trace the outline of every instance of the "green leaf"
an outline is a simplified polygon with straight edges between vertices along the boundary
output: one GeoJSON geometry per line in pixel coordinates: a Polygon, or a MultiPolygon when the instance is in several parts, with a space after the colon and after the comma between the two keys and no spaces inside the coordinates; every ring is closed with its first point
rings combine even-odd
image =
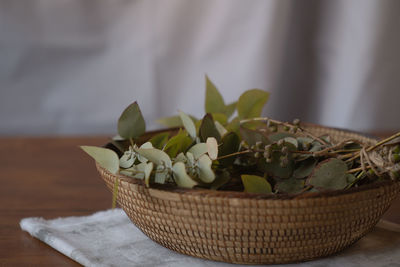
{"type": "Polygon", "coordinates": [[[177,161],[186,162],[187,158],[186,160],[186,157],[183,152],[179,153],[174,159],[174,161],[177,161]]]}
{"type": "Polygon", "coordinates": [[[215,122],[219,122],[220,124],[225,125],[227,124],[227,121],[228,119],[226,115],[222,113],[212,113],[212,116],[215,122]]]}
{"type": "Polygon", "coordinates": [[[295,137],[294,135],[289,133],[283,132],[279,132],[277,133],[276,133],[268,135],[268,140],[269,138],[270,142],[276,142],[282,139],[289,137],[291,137],[291,138],[295,137]]]}
{"type": "Polygon", "coordinates": [[[285,179],[291,177],[293,173],[295,165],[294,161],[291,156],[291,154],[288,155],[288,165],[284,167],[281,166],[281,157],[282,155],[281,150],[283,146],[286,146],[288,149],[288,151],[293,151],[297,149],[290,143],[285,143],[281,146],[280,146],[275,143],[271,145],[272,151],[272,158],[271,156],[272,161],[267,163],[264,160],[260,161],[259,166],[262,169],[271,176],[275,178],[281,178],[285,179]]]}
{"type": "Polygon", "coordinates": [[[286,142],[292,144],[297,150],[298,146],[298,142],[296,138],[291,137],[287,137],[283,139],[285,143],[286,142]]]}
{"type": "Polygon", "coordinates": [[[137,102],[134,102],[125,109],[121,115],[118,121],[118,134],[122,137],[126,139],[135,139],[142,135],[145,131],[146,127],[145,126],[145,122],[137,102]]]}
{"type": "Polygon", "coordinates": [[[199,130],[202,123],[202,119],[199,120],[195,122],[196,132],[199,133],[199,130]]]}
{"type": "MultiPolygon", "coordinates": [[[[141,148],[145,149],[148,149],[153,148],[152,144],[151,142],[147,142],[143,144],[138,148],[143,149],[141,148]]],[[[147,161],[149,160],[141,155],[137,155],[138,160],[143,163],[149,162],[147,161]]]]}
{"type": "Polygon", "coordinates": [[[231,176],[229,172],[227,171],[225,171],[221,174],[216,176],[215,180],[214,180],[210,186],[211,191],[212,190],[216,190],[221,187],[227,183],[231,180],[231,176]]]}
{"type": "Polygon", "coordinates": [[[222,96],[219,92],[215,85],[211,82],[207,75],[206,78],[206,90],[205,109],[206,113],[225,113],[225,104],[222,96]]]}
{"type": "Polygon", "coordinates": [[[304,189],[304,181],[302,180],[290,178],[291,179],[285,179],[278,181],[275,187],[276,190],[281,193],[288,193],[292,194],[293,193],[297,193],[304,189]]]}
{"type": "Polygon", "coordinates": [[[116,152],[119,157],[120,157],[124,154],[125,148],[124,143],[126,143],[126,140],[122,141],[109,140],[111,141],[103,147],[106,148],[107,148],[112,150],[116,152]]]}
{"type": "Polygon", "coordinates": [[[225,105],[224,99],[216,87],[206,75],[206,90],[205,109],[206,113],[210,113],[214,115],[216,113],[224,114],[226,118],[225,122],[221,122],[217,116],[214,117],[216,121],[218,121],[223,125],[227,124],[226,123],[228,118],[232,116],[236,109],[237,103],[238,102],[230,103],[229,105],[225,105]]]}
{"type": "Polygon", "coordinates": [[[350,143],[345,145],[344,148],[345,149],[360,149],[363,147],[358,143],[352,142],[350,143]]]}
{"type": "Polygon", "coordinates": [[[140,148],[136,150],[139,154],[157,165],[161,165],[165,164],[165,166],[170,167],[172,167],[172,162],[169,156],[163,151],[154,148],[150,149],[140,148]]]}
{"type": "Polygon", "coordinates": [[[169,134],[168,132],[162,132],[152,137],[149,141],[150,142],[151,142],[154,148],[160,149],[162,150],[167,142],[168,142],[169,134]]]}
{"type": "Polygon", "coordinates": [[[230,118],[233,114],[235,111],[237,106],[237,102],[235,102],[228,104],[225,108],[225,115],[228,117],[226,118],[230,118]]]}
{"type": "Polygon", "coordinates": [[[217,121],[215,121],[215,126],[221,137],[225,135],[228,132],[224,126],[222,125],[217,121]]]}
{"type": "Polygon", "coordinates": [[[199,131],[200,139],[203,143],[204,142],[210,137],[214,137],[217,141],[221,141],[221,137],[215,125],[213,118],[211,114],[207,114],[203,117],[202,122],[199,131]]]}
{"type": "Polygon", "coordinates": [[[309,150],[311,147],[311,145],[313,141],[314,140],[308,137],[297,137],[297,140],[299,145],[299,149],[305,151],[309,150]]]}
{"type": "Polygon", "coordinates": [[[315,168],[313,172],[307,180],[307,184],[313,186],[318,189],[332,189],[330,190],[344,189],[348,183],[347,178],[348,180],[347,170],[348,172],[347,166],[345,162],[339,159],[335,158],[330,158],[318,164],[315,168]]]}
{"type": "Polygon", "coordinates": [[[185,152],[193,142],[191,138],[187,136],[185,132],[181,132],[171,138],[167,143],[164,148],[164,151],[172,158],[177,157],[175,156],[181,152],[185,152]]]}
{"type": "Polygon", "coordinates": [[[210,183],[214,181],[215,177],[215,175],[211,168],[212,162],[208,155],[202,155],[197,161],[197,165],[199,172],[199,176],[200,180],[206,183],[210,183]]]}
{"type": "Polygon", "coordinates": [[[187,152],[191,153],[194,157],[196,159],[197,159],[204,154],[208,153],[207,152],[207,144],[205,143],[198,143],[191,147],[187,152]]]}
{"type": "Polygon", "coordinates": [[[119,159],[117,154],[113,151],[109,149],[99,147],[91,146],[80,146],[80,148],[93,158],[94,158],[97,163],[102,167],[109,171],[111,173],[115,174],[118,172],[119,168],[119,159]]]}
{"type": "MultiPolygon", "coordinates": [[[[175,115],[177,116],[164,117],[157,120],[156,122],[162,125],[170,128],[181,127],[183,126],[182,121],[179,115],[175,115]]],[[[198,121],[197,120],[194,116],[188,115],[192,120],[194,123],[198,121]]]]}
{"type": "MultiPolygon", "coordinates": [[[[195,159],[194,155],[192,153],[188,152],[186,154],[186,166],[189,167],[189,166],[192,167],[195,165],[197,159],[195,159]]],[[[184,160],[183,162],[185,162],[184,160]]]]}
{"type": "Polygon", "coordinates": [[[239,132],[240,124],[240,119],[237,117],[235,117],[226,127],[227,131],[229,132],[233,132],[237,133],[239,132]]]}
{"type": "Polygon", "coordinates": [[[208,137],[206,141],[207,148],[207,152],[210,158],[210,159],[214,160],[217,159],[218,155],[218,144],[216,139],[212,137],[208,137]]]}
{"type": "Polygon", "coordinates": [[[119,166],[122,168],[126,169],[132,167],[136,159],[136,155],[131,151],[126,151],[119,160],[119,166]]]}
{"type": "Polygon", "coordinates": [[[348,184],[351,184],[355,182],[357,178],[352,174],[347,174],[346,179],[348,184]]]}
{"type": "Polygon", "coordinates": [[[164,168],[161,166],[157,166],[156,171],[154,178],[154,181],[155,183],[164,184],[167,179],[170,175],[168,169],[164,168]]]}
{"type": "Polygon", "coordinates": [[[312,146],[310,150],[308,151],[312,152],[316,152],[321,150],[322,148],[321,142],[320,144],[318,141],[314,141],[312,144],[312,146]]]}
{"type": "Polygon", "coordinates": [[[241,177],[244,187],[244,192],[253,193],[271,193],[272,191],[271,186],[265,178],[259,176],[253,175],[241,175],[241,177]]]}
{"type": "MultiPolygon", "coordinates": [[[[228,133],[223,137],[221,141],[221,145],[219,147],[219,153],[218,153],[220,157],[223,156],[238,152],[240,144],[240,140],[239,136],[235,133],[233,132],[229,132],[231,133],[228,133]]],[[[231,166],[235,160],[237,156],[231,156],[233,157],[228,157],[223,159],[219,159],[219,162],[224,166],[231,166]]]]}
{"type": "Polygon", "coordinates": [[[196,129],[195,125],[191,118],[186,114],[184,112],[180,111],[180,117],[182,121],[184,127],[188,133],[190,137],[194,140],[195,140],[197,136],[196,129]]]}
{"type": "Polygon", "coordinates": [[[329,144],[331,144],[331,140],[332,141],[330,136],[329,135],[325,135],[318,137],[329,144]]]}
{"type": "Polygon", "coordinates": [[[240,96],[237,106],[238,111],[238,115],[240,119],[244,119],[248,118],[259,117],[261,114],[262,110],[264,106],[268,100],[269,96],[269,93],[265,91],[257,89],[253,89],[245,92],[240,96]]]}
{"type": "Polygon", "coordinates": [[[309,158],[304,160],[296,164],[296,168],[293,173],[293,177],[301,179],[302,178],[308,177],[312,172],[317,162],[317,160],[312,157],[309,158]]]}
{"type": "Polygon", "coordinates": [[[173,167],[172,170],[173,171],[174,179],[176,183],[179,187],[188,188],[192,188],[197,184],[186,172],[185,164],[182,162],[176,162],[173,167]]]}
{"type": "Polygon", "coordinates": [[[242,138],[242,140],[246,141],[247,144],[251,146],[251,145],[255,145],[257,142],[261,142],[264,145],[269,144],[269,142],[266,136],[264,136],[262,132],[250,129],[244,127],[240,127],[240,131],[242,138]]]}
{"type": "Polygon", "coordinates": [[[164,117],[157,120],[156,122],[164,126],[173,128],[178,127],[179,127],[183,126],[182,121],[180,117],[181,116],[175,115],[177,116],[164,117]]]}
{"type": "MultiPolygon", "coordinates": [[[[125,169],[120,169],[119,173],[124,175],[136,178],[138,177],[136,177],[137,173],[137,169],[135,165],[134,164],[131,168],[125,169]]],[[[141,177],[140,179],[142,179],[141,177]]]]}
{"type": "Polygon", "coordinates": [[[148,163],[144,163],[144,162],[137,165],[137,170],[143,173],[143,177],[142,180],[144,177],[146,187],[149,187],[150,183],[150,179],[151,173],[153,169],[154,166],[152,162],[148,163]]]}
{"type": "MultiPolygon", "coordinates": [[[[310,147],[309,152],[316,152],[321,150],[322,148],[322,144],[317,141],[312,141],[310,147]]],[[[313,155],[311,154],[299,154],[301,155],[297,155],[297,160],[299,161],[307,159],[313,157],[313,155]]],[[[299,142],[301,147],[305,150],[304,147],[306,143],[304,142],[300,143],[300,141],[298,137],[298,142],[299,142]]]]}
{"type": "Polygon", "coordinates": [[[259,121],[247,121],[249,122],[241,123],[240,126],[242,127],[250,129],[255,130],[262,128],[265,128],[265,122],[259,121]]]}
{"type": "Polygon", "coordinates": [[[286,167],[282,167],[280,164],[280,159],[274,156],[273,155],[273,160],[271,163],[267,163],[263,161],[260,164],[260,168],[264,170],[265,172],[274,177],[285,179],[291,177],[293,173],[294,169],[294,163],[291,159],[286,167]]]}

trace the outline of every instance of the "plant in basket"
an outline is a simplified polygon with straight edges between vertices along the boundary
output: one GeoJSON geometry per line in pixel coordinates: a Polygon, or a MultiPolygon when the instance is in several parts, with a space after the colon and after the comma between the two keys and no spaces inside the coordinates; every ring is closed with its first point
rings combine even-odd
{"type": "Polygon", "coordinates": [[[204,258],[237,263],[280,263],[307,260],[331,254],[351,244],[368,232],[377,222],[399,190],[398,180],[400,176],[400,133],[380,141],[350,132],[303,123],[296,119],[291,123],[260,116],[270,93],[257,89],[248,90],[241,95],[237,102],[226,104],[214,84],[206,77],[205,116],[199,119],[180,111],[179,115],[160,119],[160,123],[171,128],[147,134],[144,120],[138,104],[134,102],[124,110],[118,121],[118,135],[104,148],[83,146],[83,150],[96,160],[101,174],[114,194],[114,207],[117,200],[128,214],[133,222],[151,238],[161,244],[179,252],[204,258]],[[370,210],[365,210],[365,204],[373,204],[370,210]]]}

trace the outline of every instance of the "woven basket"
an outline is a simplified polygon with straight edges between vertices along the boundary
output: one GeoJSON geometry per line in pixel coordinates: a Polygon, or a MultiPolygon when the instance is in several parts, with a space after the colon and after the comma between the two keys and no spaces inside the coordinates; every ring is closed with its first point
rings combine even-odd
{"type": "MultiPolygon", "coordinates": [[[[357,241],[372,229],[397,195],[400,189],[400,182],[385,182],[372,184],[344,191],[335,191],[327,193],[309,193],[298,196],[292,195],[283,196],[197,189],[183,189],[163,187],[146,188],[141,180],[134,179],[121,175],[114,175],[97,165],[98,170],[110,190],[113,190],[115,180],[120,179],[117,200],[134,224],[154,241],[174,251],[201,258],[239,264],[273,264],[306,261],[333,254],[347,247],[357,241]]],[[[329,134],[334,141],[353,138],[373,144],[375,140],[355,133],[317,126],[308,126],[308,129],[316,134],[329,134]]]]}

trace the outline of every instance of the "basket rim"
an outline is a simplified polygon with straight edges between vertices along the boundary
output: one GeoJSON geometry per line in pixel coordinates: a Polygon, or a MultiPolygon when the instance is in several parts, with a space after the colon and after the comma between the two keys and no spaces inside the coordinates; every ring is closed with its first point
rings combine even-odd
{"type": "MultiPolygon", "coordinates": [[[[165,192],[184,194],[205,196],[212,197],[237,198],[244,199],[260,199],[281,200],[294,199],[317,198],[335,197],[336,196],[344,195],[371,190],[388,187],[392,186],[396,184],[400,187],[400,181],[387,180],[383,181],[378,181],[371,183],[348,189],[331,190],[327,191],[313,192],[306,192],[294,194],[274,194],[252,193],[225,190],[221,191],[201,188],[180,188],[174,185],[166,184],[153,184],[151,187],[147,188],[143,180],[127,176],[119,173],[115,174],[111,173],[96,162],[95,162],[97,170],[107,173],[110,176],[125,182],[145,187],[146,189],[150,189],[165,192]]],[[[325,126],[312,123],[303,123],[303,125],[310,127],[317,127],[349,133],[356,134],[369,139],[372,141],[377,141],[376,137],[362,133],[346,129],[325,126]]],[[[146,132],[146,136],[150,136],[162,132],[171,132],[180,128],[169,128],[146,132]]]]}

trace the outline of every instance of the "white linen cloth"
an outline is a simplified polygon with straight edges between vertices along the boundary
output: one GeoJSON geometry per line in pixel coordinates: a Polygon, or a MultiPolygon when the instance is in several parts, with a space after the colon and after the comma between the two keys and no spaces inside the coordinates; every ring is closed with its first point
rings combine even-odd
{"type": "MultiPolygon", "coordinates": [[[[226,267],[235,265],[205,260],[184,255],[174,252],[155,243],[142,233],[129,219],[122,209],[118,209],[102,211],[89,216],[60,218],[51,220],[46,220],[42,218],[26,218],[20,221],[21,228],[29,233],[72,259],[85,266],[138,266],[142,267],[149,266],[189,266],[193,267],[208,266],[226,267]]],[[[332,266],[365,266],[400,266],[400,226],[395,224],[381,221],[374,230],[354,245],[337,255],[308,262],[298,264],[295,266],[327,267],[332,266]]]]}

